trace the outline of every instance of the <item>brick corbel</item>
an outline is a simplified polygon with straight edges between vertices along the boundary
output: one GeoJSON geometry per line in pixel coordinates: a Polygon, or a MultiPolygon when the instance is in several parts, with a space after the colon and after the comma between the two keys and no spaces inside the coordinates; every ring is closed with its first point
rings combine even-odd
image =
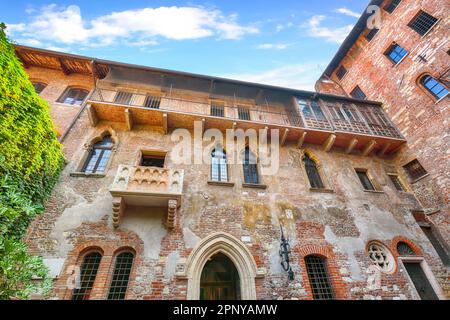
{"type": "Polygon", "coordinates": [[[167,228],[172,229],[173,229],[175,225],[175,221],[177,212],[178,201],[174,199],[170,199],[172,200],[168,200],[168,211],[166,223],[167,228]]]}
{"type": "Polygon", "coordinates": [[[125,202],[122,197],[113,197],[112,205],[113,207],[112,217],[113,225],[116,229],[118,227],[122,216],[125,209],[125,202]]]}

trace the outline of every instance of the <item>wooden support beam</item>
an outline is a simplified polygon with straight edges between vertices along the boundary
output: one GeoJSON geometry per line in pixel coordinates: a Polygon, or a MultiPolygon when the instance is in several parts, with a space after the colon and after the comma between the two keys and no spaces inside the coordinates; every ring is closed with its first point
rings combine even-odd
{"type": "Polygon", "coordinates": [[[88,115],[89,121],[92,127],[95,127],[98,123],[98,117],[96,113],[95,108],[90,104],[89,103],[86,107],[86,110],[88,115]]]}
{"type": "Polygon", "coordinates": [[[96,60],[92,60],[90,63],[90,68],[92,73],[95,78],[100,79],[101,77],[101,75],[96,62],[94,61],[96,60]]]}
{"type": "Polygon", "coordinates": [[[302,132],[298,140],[296,145],[298,149],[299,148],[302,148],[303,145],[306,137],[307,133],[305,130],[304,132],[302,132]]]}
{"type": "Polygon", "coordinates": [[[358,141],[356,138],[353,138],[350,142],[346,150],[346,153],[349,154],[352,152],[356,145],[357,145],[358,141]]]}
{"type": "Polygon", "coordinates": [[[61,58],[58,58],[60,66],[62,70],[65,75],[70,75],[71,73],[70,69],[67,66],[64,62],[65,61],[61,58]]]}
{"type": "Polygon", "coordinates": [[[127,130],[131,131],[133,126],[133,122],[132,111],[128,108],[126,108],[125,111],[125,121],[127,129],[127,130]]]}
{"type": "Polygon", "coordinates": [[[15,50],[15,53],[16,55],[22,63],[23,67],[27,69],[29,68],[29,64],[27,62],[18,50],[15,50]]]}
{"type": "Polygon", "coordinates": [[[332,134],[330,134],[327,139],[323,145],[323,148],[325,152],[329,152],[333,145],[335,141],[336,137],[336,135],[332,134]]]}
{"type": "Polygon", "coordinates": [[[168,115],[167,113],[163,113],[163,129],[165,134],[169,133],[168,132],[168,115]]]}
{"type": "Polygon", "coordinates": [[[378,143],[374,140],[371,140],[364,148],[362,153],[364,157],[365,156],[366,156],[370,154],[370,153],[376,145],[378,143]]]}
{"type": "Polygon", "coordinates": [[[281,141],[280,142],[281,146],[284,146],[289,132],[289,129],[286,128],[283,133],[281,137],[281,141]]]}
{"type": "Polygon", "coordinates": [[[383,157],[389,148],[390,148],[391,144],[392,143],[387,143],[382,149],[379,153],[378,156],[382,157],[382,155],[383,157]]]}

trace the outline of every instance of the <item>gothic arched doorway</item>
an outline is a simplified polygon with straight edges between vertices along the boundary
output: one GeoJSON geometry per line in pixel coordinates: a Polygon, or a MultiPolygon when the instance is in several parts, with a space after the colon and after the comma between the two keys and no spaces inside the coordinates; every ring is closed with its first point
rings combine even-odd
{"type": "Polygon", "coordinates": [[[241,299],[240,288],[240,280],[238,271],[232,261],[227,256],[222,253],[217,253],[206,262],[201,274],[200,285],[200,300],[237,300],[241,299]]]}

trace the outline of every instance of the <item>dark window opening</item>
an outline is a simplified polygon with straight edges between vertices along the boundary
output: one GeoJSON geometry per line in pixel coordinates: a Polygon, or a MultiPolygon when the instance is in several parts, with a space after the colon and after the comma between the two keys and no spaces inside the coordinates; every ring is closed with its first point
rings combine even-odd
{"type": "Polygon", "coordinates": [[[403,264],[417,291],[417,292],[422,300],[438,300],[438,298],[428,279],[421,266],[420,263],[414,262],[409,262],[403,261],[403,264]]]}
{"type": "Polygon", "coordinates": [[[403,242],[398,242],[397,245],[397,251],[400,256],[414,256],[416,255],[414,251],[407,243],[403,242]]]}
{"type": "Polygon", "coordinates": [[[371,181],[368,176],[367,171],[363,170],[358,170],[356,171],[359,179],[362,185],[365,190],[374,191],[375,191],[375,189],[371,181]]]}
{"type": "Polygon", "coordinates": [[[159,109],[160,105],[161,98],[156,96],[147,95],[144,102],[144,107],[149,108],[155,109],[159,109]]]}
{"type": "Polygon", "coordinates": [[[380,30],[376,28],[372,28],[366,35],[366,39],[370,42],[375,36],[378,32],[380,30]]]}
{"type": "Polygon", "coordinates": [[[305,167],[305,168],[311,188],[323,189],[324,185],[320,176],[320,174],[316,164],[314,160],[310,158],[306,153],[303,159],[305,167]]]}
{"type": "Polygon", "coordinates": [[[411,28],[422,36],[423,36],[435,25],[438,20],[438,19],[423,11],[419,11],[419,12],[416,16],[408,25],[411,28]]]}
{"type": "Polygon", "coordinates": [[[125,299],[126,292],[128,287],[129,279],[133,263],[134,257],[133,253],[129,252],[123,252],[116,257],[115,267],[108,295],[108,299],[113,300],[121,300],[125,299]]]}
{"type": "Polygon", "coordinates": [[[327,268],[326,259],[320,256],[309,255],[305,257],[305,262],[310,285],[311,287],[313,298],[316,300],[331,300],[335,298],[331,281],[327,268]]]}
{"type": "Polygon", "coordinates": [[[114,102],[120,104],[129,105],[131,101],[132,95],[132,93],[120,91],[118,91],[115,97],[114,102]]]}
{"type": "Polygon", "coordinates": [[[393,44],[390,48],[386,53],[386,55],[394,64],[398,64],[408,53],[406,50],[397,44],[393,44]]]}
{"type": "Polygon", "coordinates": [[[396,9],[399,4],[400,4],[401,0],[391,0],[384,8],[385,11],[389,13],[391,13],[396,9]]]}
{"type": "Polygon", "coordinates": [[[44,83],[38,82],[34,82],[32,83],[35,90],[37,94],[39,94],[44,90],[47,85],[44,83]]]}
{"type": "Polygon", "coordinates": [[[141,161],[140,165],[142,166],[153,167],[157,167],[164,168],[165,158],[164,156],[157,156],[147,155],[143,155],[141,159],[141,161]]]}
{"type": "Polygon", "coordinates": [[[256,156],[252,153],[248,147],[247,146],[244,152],[244,165],[243,163],[244,179],[245,183],[250,184],[258,184],[259,182],[257,165],[257,161],[256,156]]]}
{"type": "Polygon", "coordinates": [[[401,191],[406,191],[406,189],[401,182],[397,175],[389,175],[389,177],[394,186],[395,186],[396,190],[401,191]]]}
{"type": "Polygon", "coordinates": [[[356,86],[350,93],[351,96],[356,99],[365,100],[367,97],[360,87],[358,86],[356,86]]]}
{"type": "Polygon", "coordinates": [[[421,226],[422,231],[423,231],[438,254],[442,261],[444,265],[449,266],[450,266],[450,257],[441,238],[432,227],[429,227],[421,226]]]}
{"type": "Polygon", "coordinates": [[[238,115],[239,119],[244,120],[250,120],[250,110],[248,108],[242,107],[238,107],[238,115]]]}
{"type": "Polygon", "coordinates": [[[86,255],[83,260],[80,270],[80,288],[74,290],[72,297],[72,300],[88,300],[90,296],[100,263],[102,256],[99,252],[93,252],[86,255]]]}
{"type": "Polygon", "coordinates": [[[218,147],[212,151],[211,158],[211,179],[212,181],[221,182],[227,182],[228,180],[227,163],[226,154],[225,152],[222,148],[218,147]]]}
{"type": "Polygon", "coordinates": [[[407,172],[409,176],[413,181],[418,179],[428,174],[427,172],[422,166],[417,159],[415,159],[404,166],[405,171],[407,172]]]}
{"type": "Polygon", "coordinates": [[[443,98],[449,94],[449,92],[442,83],[435,79],[431,76],[430,75],[426,75],[421,78],[420,82],[435,98],[439,100],[443,98]]]}
{"type": "Polygon", "coordinates": [[[336,76],[339,78],[337,79],[342,79],[345,75],[347,73],[347,69],[343,66],[340,66],[338,70],[336,72],[336,76]]]}
{"type": "Polygon", "coordinates": [[[219,104],[215,103],[213,104],[211,104],[211,108],[210,110],[211,116],[222,117],[224,117],[224,105],[219,104]]]}
{"type": "Polygon", "coordinates": [[[103,173],[105,169],[111,154],[112,150],[113,144],[112,140],[110,136],[105,136],[102,141],[95,143],[90,153],[83,169],[83,172],[88,173],[103,173]]]}
{"type": "Polygon", "coordinates": [[[71,88],[67,90],[66,91],[58,101],[59,102],[66,104],[75,105],[81,105],[87,96],[88,95],[88,91],[83,89],[79,89],[71,88]]]}

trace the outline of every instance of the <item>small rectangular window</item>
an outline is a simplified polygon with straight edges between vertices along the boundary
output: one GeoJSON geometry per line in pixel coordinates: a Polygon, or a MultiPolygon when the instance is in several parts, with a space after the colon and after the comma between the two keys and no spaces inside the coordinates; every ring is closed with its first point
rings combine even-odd
{"type": "Polygon", "coordinates": [[[400,3],[402,1],[400,0],[391,0],[384,8],[385,11],[389,13],[392,13],[400,3]]]}
{"type": "Polygon", "coordinates": [[[405,188],[397,175],[390,174],[388,175],[390,179],[394,186],[395,186],[396,190],[401,191],[406,191],[406,188],[405,188]]]}
{"type": "Polygon", "coordinates": [[[368,170],[361,169],[357,169],[356,172],[361,183],[364,189],[370,191],[375,191],[375,189],[371,181],[368,176],[367,171],[368,170]]]}
{"type": "Polygon", "coordinates": [[[422,231],[423,231],[438,254],[445,266],[450,266],[450,257],[446,250],[440,235],[438,235],[436,231],[431,227],[421,226],[422,231]]]}
{"type": "Polygon", "coordinates": [[[149,108],[155,109],[159,109],[160,105],[161,98],[156,96],[147,95],[145,100],[144,103],[144,107],[149,108]]]}
{"type": "Polygon", "coordinates": [[[415,160],[414,160],[403,166],[405,170],[413,181],[418,179],[428,174],[427,173],[427,172],[422,166],[416,158],[415,160]]]}
{"type": "Polygon", "coordinates": [[[408,25],[411,28],[422,36],[423,36],[437,23],[438,19],[425,12],[421,10],[408,25]]]}
{"type": "Polygon", "coordinates": [[[120,104],[129,105],[131,101],[132,95],[132,93],[120,91],[118,91],[115,97],[114,102],[120,104]]]}
{"type": "Polygon", "coordinates": [[[360,87],[358,86],[356,86],[350,93],[351,96],[356,99],[365,100],[367,97],[360,87]]]}
{"type": "Polygon", "coordinates": [[[394,43],[385,54],[394,64],[398,64],[408,53],[406,50],[399,45],[394,43]]]}
{"type": "Polygon", "coordinates": [[[238,107],[238,115],[239,119],[244,120],[250,120],[250,110],[248,108],[242,107],[238,107]]]}
{"type": "Polygon", "coordinates": [[[366,35],[366,39],[370,42],[375,36],[378,32],[380,30],[376,28],[372,28],[366,35]]]}
{"type": "Polygon", "coordinates": [[[153,167],[157,167],[164,168],[165,158],[164,156],[148,155],[143,155],[141,159],[140,165],[143,166],[153,167]]]}
{"type": "Polygon", "coordinates": [[[345,75],[347,73],[347,69],[343,66],[340,66],[338,70],[336,72],[336,76],[339,78],[337,79],[342,79],[345,75]]]}
{"type": "Polygon", "coordinates": [[[211,116],[222,117],[224,117],[224,105],[216,102],[214,103],[212,103],[210,109],[211,116]]]}

